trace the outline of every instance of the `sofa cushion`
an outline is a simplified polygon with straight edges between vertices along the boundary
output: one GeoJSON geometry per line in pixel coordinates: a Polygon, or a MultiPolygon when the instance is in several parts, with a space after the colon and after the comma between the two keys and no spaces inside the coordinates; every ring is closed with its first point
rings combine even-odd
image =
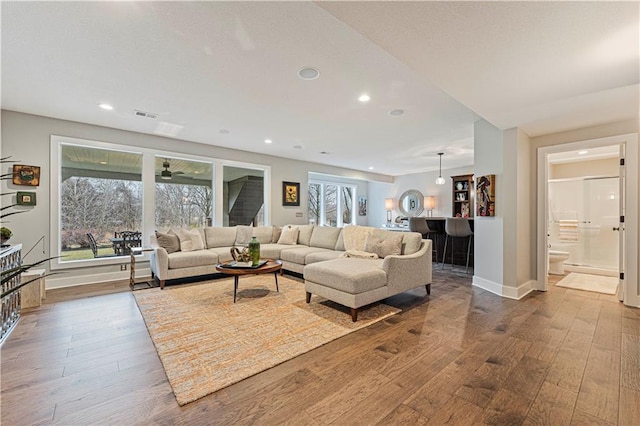
{"type": "Polygon", "coordinates": [[[387,282],[386,274],[382,268],[383,259],[359,259],[349,258],[347,259],[337,259],[324,262],[319,262],[310,264],[304,267],[304,276],[305,280],[338,290],[352,294],[357,294],[385,286],[387,282]]]}
{"type": "Polygon", "coordinates": [[[208,251],[215,253],[218,258],[218,263],[225,263],[233,261],[233,258],[230,252],[230,247],[216,247],[214,248],[209,248],[208,251]]]}
{"type": "Polygon", "coordinates": [[[317,247],[334,250],[339,236],[341,232],[341,228],[321,226],[315,226],[313,230],[309,245],[312,247],[317,247]]]}
{"type": "Polygon", "coordinates": [[[236,227],[208,227],[204,229],[206,238],[207,248],[220,247],[230,247],[234,245],[236,238],[236,234],[237,232],[236,227]]]}
{"type": "Polygon", "coordinates": [[[299,228],[296,226],[286,225],[288,226],[283,227],[280,237],[277,244],[281,244],[292,245],[297,244],[298,236],[299,232],[299,228]]]}
{"type": "Polygon", "coordinates": [[[174,234],[161,233],[156,230],[156,236],[157,244],[165,249],[169,253],[180,251],[180,242],[178,236],[174,234]]]}
{"type": "Polygon", "coordinates": [[[315,225],[298,225],[299,230],[298,239],[298,244],[300,244],[309,246],[312,234],[315,227],[315,225]]]}
{"type": "Polygon", "coordinates": [[[237,225],[236,228],[236,237],[234,245],[239,246],[246,246],[251,239],[253,232],[253,227],[244,225],[237,225]]]}
{"type": "Polygon", "coordinates": [[[168,256],[168,265],[169,269],[174,269],[189,268],[203,266],[214,265],[218,263],[218,255],[215,253],[208,250],[197,250],[199,251],[184,252],[182,251],[173,253],[168,256]]]}
{"type": "Polygon", "coordinates": [[[344,228],[342,228],[339,235],[336,245],[334,249],[340,251],[345,251],[344,240],[344,228]]]}
{"type": "Polygon", "coordinates": [[[329,250],[317,247],[309,247],[300,245],[300,246],[290,249],[282,250],[280,256],[281,260],[299,264],[302,265],[306,264],[305,259],[310,253],[329,250]]]}
{"type": "Polygon", "coordinates": [[[375,233],[367,235],[364,252],[375,253],[378,257],[383,258],[389,255],[400,255],[402,246],[403,236],[399,233],[396,235],[389,235],[382,238],[375,233]]]}
{"type": "Polygon", "coordinates": [[[353,250],[364,251],[366,240],[367,235],[374,232],[375,228],[371,227],[353,225],[349,225],[343,228],[344,248],[346,250],[353,250]]]}
{"type": "Polygon", "coordinates": [[[252,236],[255,236],[258,241],[262,244],[272,243],[273,231],[273,226],[260,226],[258,227],[253,227],[252,236]]]}
{"type": "Polygon", "coordinates": [[[286,249],[292,249],[297,247],[297,245],[286,245],[274,243],[269,244],[261,244],[260,254],[261,252],[261,258],[266,259],[281,259],[281,252],[286,249]]]}
{"type": "Polygon", "coordinates": [[[335,259],[339,258],[345,251],[339,251],[331,250],[329,251],[321,251],[310,253],[306,256],[305,261],[307,265],[312,263],[335,259]]]}

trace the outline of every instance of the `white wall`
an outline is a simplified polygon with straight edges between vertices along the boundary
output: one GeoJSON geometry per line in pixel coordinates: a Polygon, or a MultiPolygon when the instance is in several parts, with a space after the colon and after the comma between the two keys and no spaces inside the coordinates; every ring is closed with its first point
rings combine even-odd
{"type": "MultiPolygon", "coordinates": [[[[24,250],[29,250],[44,234],[46,241],[44,253],[40,244],[24,261],[32,262],[49,256],[49,226],[50,208],[49,195],[50,155],[50,135],[58,135],[193,155],[266,165],[271,166],[271,224],[307,223],[307,190],[301,190],[301,207],[282,207],[282,181],[300,182],[302,189],[306,188],[309,171],[360,180],[392,182],[393,178],[389,176],[346,169],[264,155],[150,135],[20,113],[11,111],[2,111],[2,156],[10,156],[24,164],[41,166],[41,185],[36,188],[18,187],[7,181],[2,181],[2,192],[14,192],[18,190],[34,190],[37,195],[37,207],[22,207],[31,210],[27,213],[11,216],[2,222],[14,232],[12,243],[23,243],[24,250]],[[295,217],[298,212],[302,212],[302,217],[295,217]]],[[[90,274],[94,275],[94,281],[126,278],[128,273],[120,273],[119,264],[70,270],[60,277],[52,277],[50,281],[91,282],[90,274]]],[[[3,164],[2,173],[11,172],[11,164],[3,164]]],[[[6,198],[3,203],[10,204],[6,198]]]]}

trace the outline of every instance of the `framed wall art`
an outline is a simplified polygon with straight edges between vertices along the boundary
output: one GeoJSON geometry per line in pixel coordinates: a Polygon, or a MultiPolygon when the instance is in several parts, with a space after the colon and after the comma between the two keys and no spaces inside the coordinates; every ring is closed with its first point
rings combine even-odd
{"type": "Polygon", "coordinates": [[[368,198],[360,196],[358,202],[358,215],[361,216],[366,216],[367,214],[367,199],[368,198]]]}
{"type": "Polygon", "coordinates": [[[283,206],[300,206],[300,183],[296,182],[289,182],[283,181],[283,195],[282,193],[283,201],[283,206]]]}
{"type": "Polygon", "coordinates": [[[13,184],[18,185],[35,186],[39,186],[40,172],[40,166],[22,165],[13,165],[13,184]]]}
{"type": "Polygon", "coordinates": [[[16,204],[20,205],[35,206],[36,204],[36,193],[34,192],[17,192],[16,204]]]}
{"type": "Polygon", "coordinates": [[[476,183],[476,216],[486,216],[490,217],[495,216],[495,174],[478,177],[476,183]]]}

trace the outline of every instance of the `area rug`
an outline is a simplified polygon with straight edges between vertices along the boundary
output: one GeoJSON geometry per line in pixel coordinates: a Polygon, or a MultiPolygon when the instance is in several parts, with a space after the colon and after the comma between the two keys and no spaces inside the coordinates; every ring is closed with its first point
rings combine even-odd
{"type": "Polygon", "coordinates": [[[220,279],[194,284],[169,286],[162,290],[157,288],[133,292],[134,296],[144,319],[178,403],[183,405],[270,368],[345,335],[395,314],[401,310],[380,303],[360,310],[357,323],[352,323],[349,309],[314,295],[311,304],[305,303],[304,283],[284,277],[278,277],[280,292],[276,292],[274,275],[240,276],[237,304],[233,302],[233,279],[220,279]]]}
{"type": "Polygon", "coordinates": [[[576,273],[570,273],[556,284],[556,286],[589,291],[607,294],[616,294],[617,288],[619,281],[617,277],[613,277],[576,273]]]}

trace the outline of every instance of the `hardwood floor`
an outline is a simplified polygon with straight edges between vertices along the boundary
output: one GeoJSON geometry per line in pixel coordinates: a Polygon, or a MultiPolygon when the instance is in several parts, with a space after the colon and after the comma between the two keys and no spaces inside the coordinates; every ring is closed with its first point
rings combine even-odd
{"type": "Polygon", "coordinates": [[[48,291],[45,306],[24,312],[19,325],[1,349],[1,420],[3,425],[60,424],[69,425],[120,424],[280,424],[303,425],[386,424],[601,425],[640,425],[640,310],[624,307],[615,297],[555,287],[552,277],[548,293],[535,292],[521,301],[507,300],[471,286],[471,276],[435,271],[431,296],[425,298],[424,287],[387,299],[387,303],[401,308],[403,312],[187,405],[178,406],[133,297],[125,283],[48,291]]]}

